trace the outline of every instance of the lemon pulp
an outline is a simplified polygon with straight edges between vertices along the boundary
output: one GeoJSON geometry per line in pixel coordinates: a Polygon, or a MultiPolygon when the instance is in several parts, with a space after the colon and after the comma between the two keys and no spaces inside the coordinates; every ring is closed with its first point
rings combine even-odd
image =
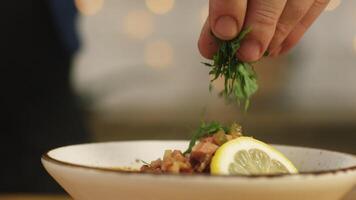
{"type": "Polygon", "coordinates": [[[278,174],[297,173],[298,171],[294,165],[280,152],[271,146],[250,137],[239,137],[228,142],[221,146],[216,152],[212,159],[211,166],[210,164],[212,174],[217,174],[228,175],[234,174],[249,175],[272,174],[278,174]]]}

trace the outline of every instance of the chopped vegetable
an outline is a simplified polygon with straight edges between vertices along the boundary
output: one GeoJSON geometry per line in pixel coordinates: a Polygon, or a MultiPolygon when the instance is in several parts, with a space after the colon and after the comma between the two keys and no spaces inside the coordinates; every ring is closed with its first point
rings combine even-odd
{"type": "Polygon", "coordinates": [[[201,173],[209,173],[211,160],[218,148],[225,143],[236,138],[241,136],[241,126],[235,123],[228,128],[216,122],[206,123],[203,122],[194,134],[189,146],[187,150],[184,154],[178,150],[166,150],[164,154],[163,159],[158,159],[149,163],[145,163],[141,168],[140,172],[159,173],[192,173],[196,172],[201,173]]]}
{"type": "Polygon", "coordinates": [[[223,127],[220,123],[216,122],[207,123],[203,122],[202,122],[200,126],[195,132],[190,141],[188,149],[183,153],[185,154],[190,153],[193,147],[200,138],[208,136],[213,134],[222,129],[226,131],[226,127],[223,127]]]}
{"type": "Polygon", "coordinates": [[[223,131],[225,130],[219,130],[218,132],[213,135],[214,142],[218,144],[218,145],[222,145],[223,144],[227,141],[227,137],[225,132],[223,131]]]}

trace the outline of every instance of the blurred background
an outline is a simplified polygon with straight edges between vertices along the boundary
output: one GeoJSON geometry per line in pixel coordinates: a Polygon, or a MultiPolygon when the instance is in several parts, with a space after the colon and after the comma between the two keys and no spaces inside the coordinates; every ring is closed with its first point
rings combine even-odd
{"type": "Polygon", "coordinates": [[[72,80],[87,112],[89,126],[95,141],[143,139],[187,139],[202,119],[226,122],[238,121],[243,124],[245,133],[269,142],[326,148],[356,153],[356,1],[333,0],[323,15],[308,32],[298,46],[289,54],[276,59],[264,59],[255,65],[259,79],[260,89],[257,95],[253,97],[251,107],[247,114],[243,114],[237,105],[227,105],[223,99],[218,98],[217,93],[223,86],[221,80],[215,84],[215,92],[208,94],[208,69],[199,63],[204,60],[200,55],[197,48],[197,41],[201,27],[208,13],[208,0],[186,1],[162,0],[131,1],[105,0],[82,0],[77,5],[82,16],[79,25],[83,46],[76,59],[72,80]]]}
{"type": "Polygon", "coordinates": [[[260,90],[253,98],[249,111],[245,113],[236,105],[227,103],[216,94],[224,87],[221,79],[214,83],[215,90],[210,94],[208,89],[209,81],[208,68],[199,63],[205,61],[198,52],[197,42],[202,24],[208,14],[208,0],[185,1],[181,0],[52,0],[36,2],[32,5],[24,3],[19,6],[16,2],[6,1],[5,15],[14,20],[6,24],[5,36],[1,38],[3,46],[7,50],[3,60],[0,76],[2,94],[0,104],[2,112],[0,129],[3,134],[0,149],[7,161],[0,166],[0,193],[27,192],[43,193],[62,192],[41,167],[39,160],[42,153],[52,148],[75,143],[120,140],[157,139],[188,139],[201,120],[229,123],[237,121],[243,125],[246,134],[268,142],[331,149],[356,154],[356,1],[344,0],[332,0],[326,10],[293,51],[279,58],[265,58],[255,65],[259,80],[260,90]],[[24,35],[30,29],[33,35],[24,35]]]}

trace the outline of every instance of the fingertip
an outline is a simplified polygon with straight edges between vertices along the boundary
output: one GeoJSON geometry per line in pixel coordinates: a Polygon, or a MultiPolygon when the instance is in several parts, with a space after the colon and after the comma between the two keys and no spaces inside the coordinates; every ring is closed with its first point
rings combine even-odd
{"type": "Polygon", "coordinates": [[[215,54],[218,49],[218,46],[211,32],[210,25],[209,27],[208,19],[203,27],[203,28],[198,41],[198,47],[200,54],[204,57],[208,59],[212,59],[214,54],[215,54]]]}
{"type": "Polygon", "coordinates": [[[212,30],[215,36],[222,40],[230,40],[236,37],[238,33],[238,27],[237,20],[233,18],[235,17],[229,16],[220,16],[214,23],[212,30]]]}
{"type": "Polygon", "coordinates": [[[237,53],[237,57],[243,61],[250,62],[256,61],[260,59],[261,58],[263,54],[262,47],[261,43],[256,40],[247,40],[243,41],[240,48],[237,53]]]}
{"type": "Polygon", "coordinates": [[[209,0],[209,23],[211,28],[213,32],[216,37],[222,40],[230,40],[236,37],[241,30],[244,23],[245,15],[247,7],[247,0],[209,0]]]}
{"type": "Polygon", "coordinates": [[[212,59],[215,52],[214,53],[214,49],[213,45],[206,44],[206,41],[205,41],[201,39],[199,39],[198,44],[198,48],[200,53],[204,58],[208,59],[212,59]]]}

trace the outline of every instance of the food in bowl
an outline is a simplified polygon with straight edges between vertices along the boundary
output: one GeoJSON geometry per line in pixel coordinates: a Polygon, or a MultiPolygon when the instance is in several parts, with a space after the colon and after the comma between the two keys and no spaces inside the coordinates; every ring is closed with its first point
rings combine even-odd
{"type": "Polygon", "coordinates": [[[298,169],[300,173],[291,175],[287,174],[267,176],[217,176],[198,173],[190,174],[158,174],[130,172],[113,169],[118,166],[127,167],[139,170],[143,163],[137,163],[135,159],[140,159],[151,161],[161,156],[165,149],[178,149],[183,151],[187,148],[189,141],[143,140],[139,141],[128,141],[97,143],[73,145],[53,149],[43,155],[42,160],[44,167],[59,184],[76,200],[98,200],[137,199],[159,199],[210,200],[214,199],[225,200],[237,199],[242,200],[334,200],[340,200],[356,185],[356,157],[353,155],[327,150],[281,145],[272,145],[288,157],[298,169]]]}
{"type": "Polygon", "coordinates": [[[232,123],[229,127],[223,126],[219,123],[214,122],[210,123],[203,123],[195,133],[192,138],[188,148],[185,152],[178,150],[165,150],[163,157],[148,163],[146,161],[139,171],[149,173],[204,173],[216,175],[254,175],[299,173],[297,168],[280,152],[271,146],[251,137],[243,136],[241,126],[236,123],[232,123]]]}

